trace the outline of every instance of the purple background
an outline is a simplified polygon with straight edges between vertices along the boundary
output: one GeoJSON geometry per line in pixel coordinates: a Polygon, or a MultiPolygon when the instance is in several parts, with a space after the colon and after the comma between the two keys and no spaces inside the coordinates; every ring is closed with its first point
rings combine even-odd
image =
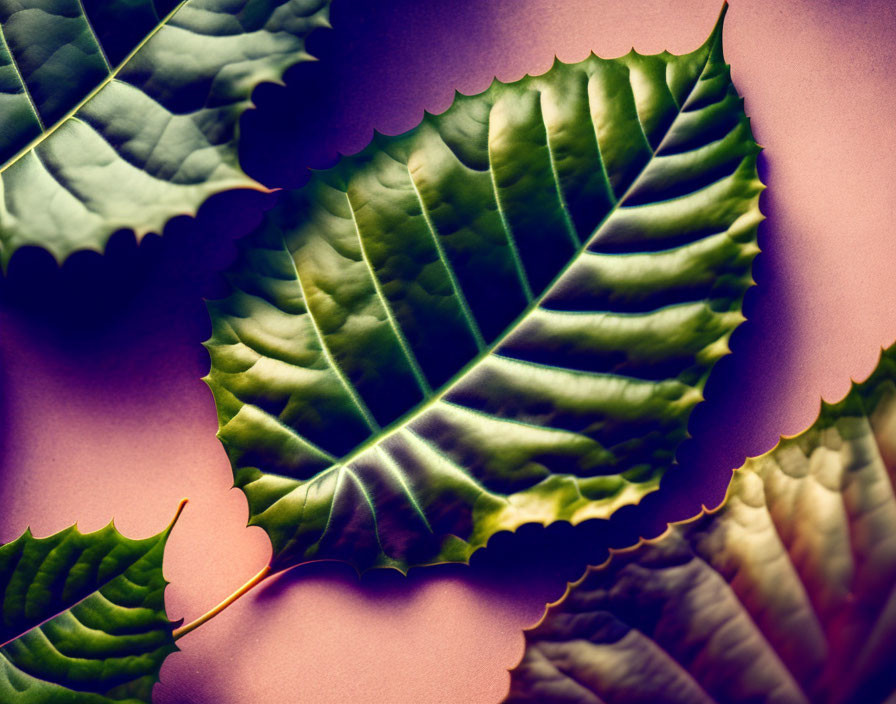
{"type": "MultiPolygon", "coordinates": [[[[604,560],[607,546],[623,546],[720,501],[732,467],[812,423],[820,396],[835,401],[874,368],[879,348],[896,339],[893,264],[896,260],[896,94],[892,67],[896,61],[896,6],[887,0],[865,2],[734,0],[725,24],[725,52],[759,142],[766,147],[760,166],[766,183],[756,281],[745,303],[749,320],[732,338],[733,355],[721,361],[691,422],[692,437],[658,493],[607,522],[529,528],[496,537],[468,568],[453,566],[413,571],[407,580],[389,571],[358,579],[341,564],[308,565],[279,577],[179,643],[184,651],[169,658],[154,696],[159,704],[498,702],[522,649],[521,628],[534,622],[588,562],[604,560]]],[[[212,200],[195,220],[180,218],[138,246],[127,232],[114,237],[106,257],[79,252],[60,268],[39,249],[18,253],[0,287],[0,502],[0,540],[13,539],[29,525],[40,537],[77,521],[86,532],[115,518],[118,528],[134,538],[155,533],[168,522],[181,496],[192,499],[165,554],[170,617],[196,617],[256,572],[269,558],[269,544],[260,529],[246,529],[246,499],[231,487],[230,465],[214,435],[217,427],[211,394],[201,381],[209,362],[200,342],[210,334],[203,298],[225,291],[219,273],[234,256],[233,238],[245,232],[276,197],[243,193],[212,200]]],[[[251,174],[271,185],[298,186],[308,165],[321,167],[366,145],[373,128],[392,135],[417,125],[423,111],[447,109],[454,92],[479,93],[495,76],[505,81],[548,70],[556,54],[566,62],[625,53],[633,43],[641,53],[691,51],[704,41],[719,11],[719,0],[441,0],[334,0],[331,30],[313,35],[308,48],[322,60],[290,71],[285,86],[263,85],[254,95],[258,108],[243,119],[243,160],[251,174]]]]}

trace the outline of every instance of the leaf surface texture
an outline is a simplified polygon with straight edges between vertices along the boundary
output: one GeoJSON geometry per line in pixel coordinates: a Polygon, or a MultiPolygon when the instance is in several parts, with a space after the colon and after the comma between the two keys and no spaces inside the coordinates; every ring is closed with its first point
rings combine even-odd
{"type": "Polygon", "coordinates": [[[818,421],[802,435],[783,439],[770,453],[751,459],[735,473],[722,506],[671,528],[661,537],[615,553],[605,565],[590,569],[526,636],[525,656],[512,674],[508,703],[577,704],[663,702],[674,704],[772,702],[776,704],[870,704],[892,701],[896,688],[896,514],[896,347],[885,352],[876,371],[837,405],[824,404],[818,421]]]}
{"type": "Polygon", "coordinates": [[[710,368],[727,350],[727,337],[743,319],[740,308],[756,249],[760,184],[755,167],[758,150],[721,53],[721,22],[705,45],[691,54],[592,58],[509,84],[495,83],[479,96],[458,96],[452,107],[397,138],[378,135],[366,150],[315,176],[307,187],[287,194],[259,229],[247,239],[231,273],[232,295],[209,304],[212,321],[210,385],[219,411],[220,435],[250,507],[250,521],[272,537],[276,569],[315,559],[344,559],[361,568],[464,561],[494,533],[527,523],[604,517],[656,488],[662,469],[670,465],[710,368]]]}
{"type": "Polygon", "coordinates": [[[132,229],[138,237],[150,231],[159,232],[174,215],[193,214],[210,195],[233,188],[264,188],[241,170],[237,154],[238,122],[254,87],[262,81],[278,81],[289,66],[310,58],[304,51],[304,39],[312,29],[326,24],[329,0],[0,0],[0,221],[0,259],[5,264],[21,245],[42,245],[60,261],[76,249],[103,249],[110,236],[119,229],[132,229]]]}
{"type": "Polygon", "coordinates": [[[81,534],[75,526],[43,539],[34,538],[29,531],[0,549],[0,701],[21,704],[151,704],[151,692],[164,659],[176,649],[164,605],[165,580],[162,571],[163,552],[170,528],[147,540],[125,539],[111,524],[95,533],[81,534]]]}

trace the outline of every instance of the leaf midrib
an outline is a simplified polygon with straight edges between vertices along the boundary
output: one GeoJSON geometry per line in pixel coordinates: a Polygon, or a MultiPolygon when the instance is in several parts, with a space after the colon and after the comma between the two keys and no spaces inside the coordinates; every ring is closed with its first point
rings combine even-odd
{"type": "MultiPolygon", "coordinates": [[[[141,40],[114,69],[110,71],[109,75],[93,89],[67,113],[58,120],[48,129],[44,129],[41,134],[33,139],[0,167],[0,174],[2,174],[48,138],[70,119],[103,89],[117,77],[123,69],[160,29],[167,25],[173,17],[189,0],[182,0],[163,18],[162,18],[154,29],[141,40]]],[[[43,123],[35,105],[34,105],[23,79],[23,85],[42,128],[43,123]]],[[[101,53],[105,56],[103,48],[97,39],[97,44],[101,53]]]]}
{"type": "MultiPolygon", "coordinates": [[[[336,463],[318,473],[313,479],[320,479],[333,471],[348,465],[369,449],[379,444],[383,439],[424,413],[443,398],[461,379],[484,359],[493,353],[519,325],[528,316],[546,299],[558,282],[597,237],[603,227],[623,205],[637,184],[640,178],[657,156],[669,135],[672,127],[683,112],[683,109],[703,75],[712,57],[712,44],[706,45],[707,55],[693,83],[679,106],[675,117],[667,128],[656,148],[651,147],[651,156],[640,170],[622,195],[616,201],[601,221],[595,227],[592,235],[583,241],[576,252],[545,287],[541,294],[533,298],[521,312],[493,342],[482,350],[443,384],[439,391],[414,407],[344,456],[336,463]]],[[[375,275],[371,268],[371,276],[375,275]]]]}

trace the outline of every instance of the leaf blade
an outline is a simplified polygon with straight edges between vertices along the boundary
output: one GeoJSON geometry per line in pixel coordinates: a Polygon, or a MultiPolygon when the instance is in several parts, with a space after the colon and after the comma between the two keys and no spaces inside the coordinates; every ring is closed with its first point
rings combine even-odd
{"type": "Polygon", "coordinates": [[[213,327],[209,384],[217,400],[221,439],[250,505],[250,522],[264,527],[273,541],[275,569],[311,559],[346,559],[360,568],[465,560],[497,530],[512,530],[525,522],[601,518],[657,487],[660,468],[670,464],[712,363],[727,350],[727,337],[742,320],[739,305],[751,278],[761,185],[755,171],[757,148],[722,56],[720,24],[705,45],[692,54],[593,58],[507,85],[496,82],[480,96],[461,96],[442,116],[427,115],[419,127],[398,137],[375,136],[374,144],[286,196],[259,230],[245,241],[240,260],[230,273],[233,294],[209,305],[213,327]],[[357,398],[382,429],[372,428],[357,398]],[[454,516],[442,509],[441,500],[453,501],[454,516]]]}
{"type": "Polygon", "coordinates": [[[30,702],[83,702],[87,704],[149,704],[153,687],[164,659],[177,649],[172,636],[173,626],[165,612],[163,593],[167,583],[162,574],[162,557],[173,522],[162,533],[144,540],[127,540],[111,525],[93,533],[83,534],[73,527],[46,538],[35,538],[28,532],[0,548],[0,588],[2,592],[2,622],[0,626],[0,695],[5,701],[30,702]]]}
{"type": "Polygon", "coordinates": [[[314,29],[327,24],[328,0],[250,4],[238,14],[223,0],[189,0],[159,5],[169,13],[160,17],[153,2],[87,4],[94,18],[102,17],[102,31],[91,32],[88,13],[78,0],[67,0],[69,16],[40,11],[41,3],[0,18],[0,29],[21,27],[19,55],[28,56],[26,44],[37,36],[55,49],[51,56],[66,57],[88,35],[97,58],[103,55],[101,35],[117,56],[129,49],[119,64],[79,83],[59,77],[73,61],[49,68],[36,57],[33,71],[49,71],[41,90],[48,100],[59,100],[61,107],[50,106],[36,128],[22,117],[28,98],[37,114],[42,103],[32,100],[27,76],[20,71],[7,43],[0,50],[0,87],[11,125],[19,125],[8,143],[0,143],[0,189],[4,198],[0,213],[0,259],[5,266],[16,249],[25,245],[42,245],[60,261],[79,248],[100,250],[117,229],[133,229],[138,239],[150,231],[161,232],[166,222],[178,214],[192,214],[213,194],[235,188],[265,188],[243,172],[238,159],[238,121],[257,83],[280,80],[286,68],[311,58],[304,50],[304,38],[314,29]],[[64,28],[44,30],[18,18],[30,11],[64,23],[64,28]],[[71,21],[82,20],[82,31],[71,38],[71,21]],[[126,36],[137,26],[148,32],[144,37],[126,36]],[[147,12],[158,21],[150,30],[147,12]],[[21,79],[17,90],[13,69],[21,79]]]}
{"type": "Polygon", "coordinates": [[[896,688],[889,645],[896,633],[893,615],[896,560],[892,537],[896,528],[893,463],[896,447],[896,347],[883,352],[877,369],[837,404],[823,404],[818,420],[802,434],[782,439],[774,449],[737,469],[722,505],[671,527],[661,536],[613,554],[604,565],[590,568],[526,635],[528,644],[521,663],[512,672],[508,702],[561,702],[608,698],[621,701],[752,701],[868,702],[885,700],[896,688]]]}

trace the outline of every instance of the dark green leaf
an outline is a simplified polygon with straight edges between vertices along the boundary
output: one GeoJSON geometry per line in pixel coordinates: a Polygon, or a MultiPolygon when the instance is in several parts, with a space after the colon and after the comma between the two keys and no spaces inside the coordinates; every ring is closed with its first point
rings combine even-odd
{"type": "Polygon", "coordinates": [[[124,537],[111,525],[96,532],[82,535],[75,526],[43,539],[34,538],[29,532],[0,548],[0,701],[18,704],[150,704],[152,689],[164,659],[176,649],[172,635],[173,626],[166,616],[163,597],[166,584],[162,571],[163,552],[171,527],[150,539],[131,540],[124,537]]]}
{"type": "Polygon", "coordinates": [[[876,371],[837,405],[824,404],[818,421],[802,435],[783,439],[770,453],[750,460],[736,472],[722,506],[671,528],[660,538],[614,554],[604,566],[590,569],[527,635],[526,655],[513,673],[509,702],[547,704],[654,703],[680,704],[770,702],[777,704],[872,704],[892,701],[896,690],[896,520],[896,347],[885,352],[876,371]]]}
{"type": "Polygon", "coordinates": [[[115,230],[130,229],[139,237],[150,231],[160,232],[167,221],[178,214],[193,214],[210,195],[233,188],[264,188],[241,170],[237,153],[237,124],[255,86],[262,81],[278,81],[289,66],[310,58],[304,51],[304,39],[312,29],[326,24],[329,0],[24,0],[1,0],[0,5],[0,215],[0,260],[5,265],[15,250],[26,244],[45,246],[59,261],[80,248],[101,250],[115,230]]]}
{"type": "Polygon", "coordinates": [[[496,82],[481,96],[458,96],[452,108],[399,137],[377,136],[371,146],[287,196],[247,241],[231,274],[233,294],[209,305],[213,324],[210,383],[218,408],[221,436],[250,507],[251,523],[263,527],[273,541],[275,569],[314,559],[345,559],[362,568],[463,561],[495,533],[527,523],[602,517],[656,489],[661,471],[670,465],[713,362],[726,353],[728,336],[743,319],[740,308],[756,249],[760,184],[755,167],[758,150],[721,53],[721,21],[705,45],[691,54],[589,59],[507,85],[496,82]]]}

